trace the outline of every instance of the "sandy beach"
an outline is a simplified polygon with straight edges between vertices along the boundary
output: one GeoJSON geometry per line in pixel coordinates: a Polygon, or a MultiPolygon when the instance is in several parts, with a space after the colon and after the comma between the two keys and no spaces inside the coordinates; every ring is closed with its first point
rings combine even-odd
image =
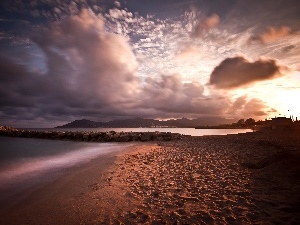
{"type": "Polygon", "coordinates": [[[2,214],[0,220],[1,224],[300,224],[300,163],[300,134],[278,133],[251,133],[235,135],[192,137],[185,137],[181,140],[166,142],[139,143],[126,149],[121,153],[99,158],[86,165],[71,170],[63,177],[33,193],[21,203],[2,214]]]}

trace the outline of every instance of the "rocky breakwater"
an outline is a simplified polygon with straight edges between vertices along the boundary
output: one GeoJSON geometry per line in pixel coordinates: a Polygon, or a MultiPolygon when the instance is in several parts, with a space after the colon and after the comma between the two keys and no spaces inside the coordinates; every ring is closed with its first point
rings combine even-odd
{"type": "Polygon", "coordinates": [[[1,131],[6,132],[12,131],[16,131],[18,130],[12,127],[6,126],[0,126],[0,131],[3,132],[1,131]]]}
{"type": "Polygon", "coordinates": [[[161,141],[165,141],[180,140],[183,135],[175,133],[165,132],[117,132],[113,131],[103,132],[79,131],[75,132],[67,131],[39,131],[19,130],[9,127],[0,126],[0,136],[2,136],[32,138],[50,139],[57,140],[69,140],[73,141],[96,142],[130,142],[134,141],[138,142],[161,141]]]}

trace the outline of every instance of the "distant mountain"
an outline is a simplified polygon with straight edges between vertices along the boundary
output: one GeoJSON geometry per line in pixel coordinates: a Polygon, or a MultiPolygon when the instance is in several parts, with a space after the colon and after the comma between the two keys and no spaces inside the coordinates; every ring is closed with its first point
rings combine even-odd
{"type": "Polygon", "coordinates": [[[96,128],[101,127],[103,123],[101,122],[95,122],[90,120],[84,119],[80,120],[76,120],[67,124],[60,126],[55,127],[58,128],[96,128]]]}
{"type": "Polygon", "coordinates": [[[230,124],[236,122],[236,119],[227,119],[219,117],[202,117],[204,118],[190,119],[184,118],[178,119],[174,119],[163,121],[151,119],[135,118],[131,119],[119,120],[115,120],[107,122],[97,122],[89,120],[84,119],[80,120],[76,120],[67,124],[59,126],[55,128],[127,128],[150,127],[170,127],[187,128],[191,127],[192,128],[202,126],[214,126],[222,124],[230,124]]]}

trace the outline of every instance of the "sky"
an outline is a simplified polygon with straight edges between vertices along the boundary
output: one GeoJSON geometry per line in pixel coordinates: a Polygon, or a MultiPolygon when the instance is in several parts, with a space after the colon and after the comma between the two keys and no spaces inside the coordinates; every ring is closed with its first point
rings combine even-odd
{"type": "Polygon", "coordinates": [[[0,5],[0,124],[17,127],[52,127],[83,118],[98,121],[105,121],[138,117],[158,119],[210,117],[267,119],[276,116],[297,116],[300,120],[300,1],[296,0],[152,0],[129,0],[123,1],[103,0],[1,0],[0,5]]]}

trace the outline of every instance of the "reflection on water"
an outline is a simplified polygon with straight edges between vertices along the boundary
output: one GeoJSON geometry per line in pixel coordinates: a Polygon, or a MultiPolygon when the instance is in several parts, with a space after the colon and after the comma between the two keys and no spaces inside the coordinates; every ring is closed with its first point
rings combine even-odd
{"type": "MultiPolygon", "coordinates": [[[[22,138],[0,137],[0,211],[8,202],[12,203],[21,199],[25,191],[31,189],[38,187],[58,177],[65,169],[80,165],[100,156],[112,152],[119,151],[125,147],[131,145],[130,143],[93,143],[52,140],[22,138]]],[[[104,132],[113,130],[117,132],[156,132],[154,131],[178,133],[194,136],[213,135],[221,135],[251,132],[249,129],[205,129],[183,128],[93,128],[95,129],[88,128],[86,129],[33,129],[36,130],[50,130],[89,131],[100,131],[104,132]]]]}
{"type": "Polygon", "coordinates": [[[124,132],[156,132],[154,131],[164,132],[179,133],[179,134],[195,136],[213,135],[217,135],[236,134],[241,133],[252,132],[252,130],[250,129],[205,129],[185,128],[55,128],[51,129],[27,129],[30,130],[37,130],[44,131],[42,130],[56,131],[94,131],[105,132],[109,131],[124,132]]]}
{"type": "Polygon", "coordinates": [[[53,179],[62,173],[65,169],[80,165],[100,156],[109,153],[119,151],[130,144],[102,143],[87,143],[79,142],[59,141],[35,139],[19,138],[0,137],[0,203],[7,201],[18,194],[27,189],[38,186],[53,179]]]}

